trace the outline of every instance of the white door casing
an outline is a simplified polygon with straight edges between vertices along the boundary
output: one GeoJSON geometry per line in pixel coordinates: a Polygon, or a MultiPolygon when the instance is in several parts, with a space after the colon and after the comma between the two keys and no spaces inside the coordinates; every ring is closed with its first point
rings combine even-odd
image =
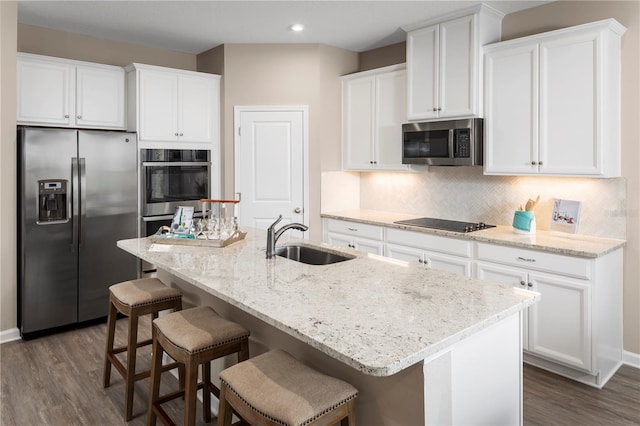
{"type": "MultiPolygon", "coordinates": [[[[245,226],[265,229],[282,213],[283,219],[280,225],[293,222],[308,224],[308,106],[235,106],[234,110],[235,172],[235,191],[240,194],[241,201],[238,206],[238,220],[241,227],[245,226]]],[[[303,237],[298,231],[288,231],[293,235],[303,237]]]]}

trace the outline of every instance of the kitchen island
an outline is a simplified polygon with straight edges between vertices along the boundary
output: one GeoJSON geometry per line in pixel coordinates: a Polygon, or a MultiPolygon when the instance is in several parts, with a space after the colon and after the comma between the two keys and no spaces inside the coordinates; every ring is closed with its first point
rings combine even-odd
{"type": "MultiPolygon", "coordinates": [[[[249,229],[245,240],[224,248],[151,243],[148,238],[119,241],[117,246],[158,267],[160,280],[183,291],[186,304],[211,305],[222,315],[251,329],[251,356],[273,348],[282,348],[313,368],[352,383],[360,392],[356,405],[358,424],[519,424],[522,420],[522,374],[521,311],[536,302],[539,296],[535,293],[413,266],[406,263],[347,249],[337,251],[354,255],[355,259],[324,266],[308,265],[280,257],[265,259],[266,231],[249,229]]],[[[283,237],[278,245],[304,242],[283,237]]],[[[337,250],[331,246],[317,244],[327,250],[337,250]]],[[[213,369],[225,368],[224,362],[213,369]]]]}

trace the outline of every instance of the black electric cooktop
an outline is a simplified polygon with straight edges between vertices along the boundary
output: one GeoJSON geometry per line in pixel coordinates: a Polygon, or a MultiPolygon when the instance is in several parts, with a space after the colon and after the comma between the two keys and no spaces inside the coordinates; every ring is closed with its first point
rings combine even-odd
{"type": "Polygon", "coordinates": [[[495,225],[489,225],[483,222],[476,223],[470,222],[465,222],[433,218],[418,218],[416,219],[397,221],[393,223],[419,227],[443,230],[455,232],[466,233],[489,228],[495,227],[495,225]]]}

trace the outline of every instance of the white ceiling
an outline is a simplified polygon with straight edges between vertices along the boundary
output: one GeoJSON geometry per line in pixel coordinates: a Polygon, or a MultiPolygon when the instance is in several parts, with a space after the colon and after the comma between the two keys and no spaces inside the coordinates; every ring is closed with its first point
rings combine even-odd
{"type": "MultiPolygon", "coordinates": [[[[330,0],[312,1],[305,0],[289,1],[190,1],[184,0],[162,1],[42,1],[18,0],[18,22],[26,24],[189,53],[197,54],[222,44],[245,43],[320,43],[359,52],[396,43],[406,39],[401,27],[454,11],[476,5],[480,1],[383,1],[334,1],[330,0]],[[287,28],[294,23],[303,23],[306,29],[301,33],[294,33],[287,28]]],[[[513,0],[484,2],[506,14],[537,6],[548,1],[533,1],[513,0]]]]}

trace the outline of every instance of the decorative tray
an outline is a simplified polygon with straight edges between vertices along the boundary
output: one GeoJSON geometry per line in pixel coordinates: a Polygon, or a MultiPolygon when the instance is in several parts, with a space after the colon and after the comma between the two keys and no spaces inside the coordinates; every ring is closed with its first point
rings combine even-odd
{"type": "Polygon", "coordinates": [[[168,244],[175,245],[187,245],[196,246],[215,247],[220,248],[225,247],[240,241],[246,237],[247,233],[238,230],[225,240],[215,239],[208,240],[202,237],[196,238],[187,238],[183,236],[175,236],[169,233],[157,233],[151,236],[147,237],[152,243],[168,244]]]}

